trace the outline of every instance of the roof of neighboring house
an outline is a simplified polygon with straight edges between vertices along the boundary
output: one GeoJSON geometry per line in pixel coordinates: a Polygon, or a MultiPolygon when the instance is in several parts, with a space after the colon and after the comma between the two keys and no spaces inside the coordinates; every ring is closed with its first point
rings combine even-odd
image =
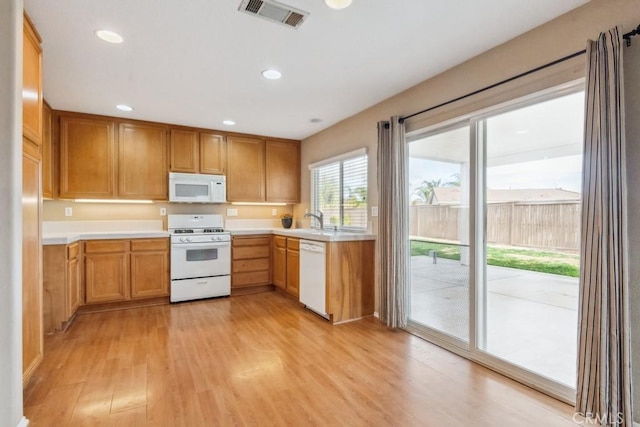
{"type": "MultiPolygon", "coordinates": [[[[580,201],[580,193],[561,189],[487,189],[487,203],[494,203],[521,202],[546,202],[569,201],[580,201]]],[[[437,187],[433,189],[434,194],[433,199],[431,204],[439,205],[458,204],[461,202],[460,187],[437,187]]]]}

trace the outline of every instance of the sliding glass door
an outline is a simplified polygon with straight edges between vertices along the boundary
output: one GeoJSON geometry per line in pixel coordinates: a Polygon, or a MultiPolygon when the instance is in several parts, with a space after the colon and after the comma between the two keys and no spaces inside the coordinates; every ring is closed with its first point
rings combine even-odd
{"type": "Polygon", "coordinates": [[[408,135],[409,155],[411,285],[410,290],[410,328],[429,339],[526,382],[561,393],[575,387],[577,324],[583,111],[583,93],[576,87],[543,95],[462,120],[453,126],[437,127],[408,135]]]}

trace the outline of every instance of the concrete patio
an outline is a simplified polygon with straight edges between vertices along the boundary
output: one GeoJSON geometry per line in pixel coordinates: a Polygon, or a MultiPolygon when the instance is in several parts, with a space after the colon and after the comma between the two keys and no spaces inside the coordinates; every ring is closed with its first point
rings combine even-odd
{"type": "MultiPolygon", "coordinates": [[[[578,279],[569,277],[501,267],[488,266],[487,273],[486,343],[478,345],[488,353],[569,386],[575,387],[577,331],[578,279]]],[[[411,260],[411,297],[410,318],[414,321],[468,342],[469,292],[469,273],[468,266],[461,265],[459,261],[438,258],[436,264],[429,256],[413,256],[411,260]]]]}

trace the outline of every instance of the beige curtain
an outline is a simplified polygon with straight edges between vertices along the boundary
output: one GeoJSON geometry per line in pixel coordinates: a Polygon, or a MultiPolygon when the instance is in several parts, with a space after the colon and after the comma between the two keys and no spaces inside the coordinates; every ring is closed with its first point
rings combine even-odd
{"type": "Polygon", "coordinates": [[[408,218],[406,150],[404,123],[397,117],[392,117],[390,121],[378,122],[378,176],[379,210],[377,252],[377,270],[381,289],[380,298],[380,318],[388,327],[397,328],[406,326],[407,319],[408,287],[407,279],[408,251],[408,218]]]}
{"type": "Polygon", "coordinates": [[[615,28],[600,35],[597,41],[589,41],[587,47],[586,107],[584,147],[580,293],[578,356],[578,373],[576,411],[602,425],[632,426],[630,346],[629,326],[626,189],[623,86],[622,67],[622,39],[619,30],[615,28]]]}

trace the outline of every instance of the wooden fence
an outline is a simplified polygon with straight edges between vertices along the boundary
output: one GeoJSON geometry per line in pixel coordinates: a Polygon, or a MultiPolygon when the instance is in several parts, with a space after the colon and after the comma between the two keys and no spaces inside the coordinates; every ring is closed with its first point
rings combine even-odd
{"type": "MultiPolygon", "coordinates": [[[[549,249],[568,250],[575,251],[579,250],[580,211],[580,202],[546,203],[509,203],[491,204],[487,206],[487,243],[494,244],[549,249]]],[[[429,238],[460,241],[460,220],[466,210],[458,206],[420,205],[410,206],[410,235],[429,238]]]]}

